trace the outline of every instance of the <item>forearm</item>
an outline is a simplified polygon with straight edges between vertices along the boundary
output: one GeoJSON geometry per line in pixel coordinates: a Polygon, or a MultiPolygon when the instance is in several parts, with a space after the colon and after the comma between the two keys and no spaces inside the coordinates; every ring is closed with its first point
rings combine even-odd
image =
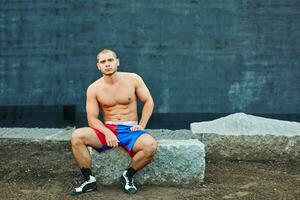
{"type": "Polygon", "coordinates": [[[96,118],[90,117],[92,118],[88,118],[88,124],[89,126],[98,130],[105,135],[110,134],[108,133],[112,133],[112,131],[106,127],[103,123],[103,122],[96,118]]]}
{"type": "Polygon", "coordinates": [[[153,100],[148,100],[150,101],[145,102],[143,107],[141,119],[139,123],[139,125],[140,125],[144,128],[145,128],[152,114],[154,106],[153,100]]]}

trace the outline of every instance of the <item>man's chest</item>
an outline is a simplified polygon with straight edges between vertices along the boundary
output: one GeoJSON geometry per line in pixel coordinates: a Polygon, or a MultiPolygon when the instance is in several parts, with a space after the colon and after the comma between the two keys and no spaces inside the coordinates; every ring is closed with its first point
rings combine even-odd
{"type": "Polygon", "coordinates": [[[135,88],[132,86],[125,84],[124,85],[120,85],[116,87],[109,87],[103,88],[97,92],[99,92],[97,98],[100,104],[105,107],[109,107],[117,105],[126,105],[131,103],[131,102],[136,100],[135,88]]]}

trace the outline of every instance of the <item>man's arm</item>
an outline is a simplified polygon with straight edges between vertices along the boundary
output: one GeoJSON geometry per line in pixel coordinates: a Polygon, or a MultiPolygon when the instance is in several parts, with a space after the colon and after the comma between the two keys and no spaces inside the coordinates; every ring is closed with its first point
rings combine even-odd
{"type": "Polygon", "coordinates": [[[92,89],[91,86],[87,89],[87,92],[86,109],[87,115],[88,125],[98,130],[105,135],[106,141],[108,145],[113,147],[118,146],[118,141],[116,137],[111,130],[106,127],[105,126],[98,118],[99,114],[99,107],[95,92],[93,91],[93,87],[92,89]]]}
{"type": "Polygon", "coordinates": [[[136,90],[136,94],[137,96],[141,101],[144,104],[143,107],[141,119],[139,123],[139,125],[145,128],[152,114],[154,106],[154,103],[151,94],[141,77],[137,75],[135,75],[136,81],[137,81],[136,90]]]}

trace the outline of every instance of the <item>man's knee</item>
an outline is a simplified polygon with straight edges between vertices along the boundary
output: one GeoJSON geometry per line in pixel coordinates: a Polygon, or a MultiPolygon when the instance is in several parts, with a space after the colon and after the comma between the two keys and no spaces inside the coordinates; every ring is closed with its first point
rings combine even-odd
{"type": "Polygon", "coordinates": [[[154,156],[157,150],[157,143],[154,139],[146,143],[145,148],[144,146],[144,150],[145,156],[150,158],[154,156]]]}
{"type": "Polygon", "coordinates": [[[72,146],[76,146],[84,144],[84,135],[81,129],[75,129],[73,133],[72,132],[71,141],[72,146]]]}

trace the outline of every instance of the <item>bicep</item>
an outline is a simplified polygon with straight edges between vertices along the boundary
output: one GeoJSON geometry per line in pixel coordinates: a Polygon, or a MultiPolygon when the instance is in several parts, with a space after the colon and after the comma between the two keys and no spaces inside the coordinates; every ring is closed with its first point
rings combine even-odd
{"type": "Polygon", "coordinates": [[[90,90],[89,88],[87,92],[86,107],[87,116],[88,120],[90,118],[98,118],[99,112],[99,107],[97,99],[95,94],[90,90]]]}
{"type": "Polygon", "coordinates": [[[138,76],[137,81],[136,93],[138,97],[143,103],[149,100],[152,101],[153,101],[149,90],[143,80],[139,77],[138,76]]]}

